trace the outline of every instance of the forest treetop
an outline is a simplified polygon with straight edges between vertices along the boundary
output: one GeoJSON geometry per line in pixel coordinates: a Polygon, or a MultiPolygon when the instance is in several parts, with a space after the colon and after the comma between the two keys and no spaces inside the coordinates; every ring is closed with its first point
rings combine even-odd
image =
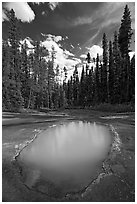
{"type": "Polygon", "coordinates": [[[50,54],[42,47],[38,41],[34,43],[34,51],[28,55],[27,52],[27,44],[25,43],[20,47],[20,33],[18,25],[18,21],[13,10],[9,11],[9,23],[10,23],[8,39],[3,41],[3,62],[2,67],[3,81],[3,109],[18,109],[22,107],[27,108],[54,108],[78,106],[92,106],[93,104],[106,103],[122,103],[134,101],[135,87],[135,55],[131,60],[129,54],[132,34],[130,10],[126,4],[124,11],[119,30],[114,32],[113,41],[112,40],[108,42],[106,33],[103,34],[102,39],[103,58],[101,62],[98,54],[94,60],[95,65],[94,70],[90,65],[91,58],[90,53],[87,53],[86,61],[87,59],[86,68],[84,65],[80,78],[77,65],[74,65],[75,68],[72,75],[68,81],[67,78],[67,67],[64,67],[62,72],[64,73],[63,83],[60,83],[60,68],[57,64],[55,67],[55,60],[56,54],[53,46],[50,54]],[[49,60],[45,60],[44,56],[50,56],[49,60]]]}

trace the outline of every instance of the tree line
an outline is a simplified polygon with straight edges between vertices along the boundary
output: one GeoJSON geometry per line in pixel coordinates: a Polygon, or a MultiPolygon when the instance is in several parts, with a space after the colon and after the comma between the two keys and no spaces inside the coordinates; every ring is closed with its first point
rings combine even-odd
{"type": "Polygon", "coordinates": [[[19,22],[17,19],[13,10],[10,11],[8,15],[10,25],[8,39],[3,41],[2,46],[2,100],[3,110],[19,110],[21,107],[34,109],[47,108],[54,109],[52,108],[81,107],[88,107],[96,104],[107,103],[116,104],[134,102],[135,90],[135,54],[131,60],[129,54],[132,35],[131,20],[130,10],[126,4],[124,11],[119,30],[114,32],[113,40],[108,42],[106,34],[104,33],[102,38],[103,60],[101,61],[98,54],[95,60],[96,68],[90,67],[91,57],[89,52],[87,55],[87,61],[86,68],[83,64],[81,75],[79,78],[78,66],[76,65],[72,76],[67,81],[67,68],[64,66],[64,76],[63,83],[60,82],[59,77],[59,66],[55,67],[54,65],[55,55],[55,51],[53,47],[50,60],[45,60],[44,56],[49,56],[49,52],[45,48],[41,47],[39,42],[34,42],[34,51],[28,54],[28,48],[26,42],[20,46],[20,41],[21,39],[19,29],[19,22]]]}

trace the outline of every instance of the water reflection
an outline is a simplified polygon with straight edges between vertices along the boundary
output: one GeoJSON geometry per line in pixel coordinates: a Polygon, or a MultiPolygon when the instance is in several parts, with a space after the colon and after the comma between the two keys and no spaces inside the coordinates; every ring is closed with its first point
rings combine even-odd
{"type": "MultiPolygon", "coordinates": [[[[53,182],[59,186],[63,182],[67,189],[72,189],[72,182],[73,186],[82,185],[83,179],[87,182],[90,177],[95,170],[96,172],[96,166],[98,162],[104,159],[109,150],[111,139],[109,131],[106,127],[94,124],[87,122],[72,122],[67,124],[54,127],[42,132],[31,144],[22,151],[18,159],[18,161],[22,164],[24,171],[24,182],[30,187],[34,186],[38,182],[41,180],[49,181],[53,182]]],[[[43,189],[47,189],[46,187],[42,188],[43,189]]],[[[65,188],[63,185],[63,189],[65,188]]]]}

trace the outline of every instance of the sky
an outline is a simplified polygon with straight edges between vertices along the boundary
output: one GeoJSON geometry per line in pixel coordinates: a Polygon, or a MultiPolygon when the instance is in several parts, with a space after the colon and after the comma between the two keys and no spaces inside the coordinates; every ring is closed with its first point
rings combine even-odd
{"type": "MultiPolygon", "coordinates": [[[[3,38],[7,38],[8,24],[8,19],[6,15],[6,10],[13,9],[17,18],[21,20],[20,24],[22,40],[28,37],[29,44],[33,40],[39,40],[44,47],[51,49],[51,45],[55,46],[55,49],[58,56],[57,63],[61,63],[64,67],[64,63],[71,67],[71,66],[82,62],[85,58],[87,53],[90,51],[91,57],[96,57],[96,54],[102,55],[102,37],[104,32],[106,33],[108,40],[113,40],[113,35],[114,31],[119,29],[125,6],[127,4],[129,8],[131,13],[132,25],[133,32],[135,33],[135,2],[28,2],[30,3],[22,2],[4,2],[2,5],[2,32],[3,38]]],[[[134,37],[133,35],[131,46],[132,51],[136,50],[135,49],[134,37]]]]}

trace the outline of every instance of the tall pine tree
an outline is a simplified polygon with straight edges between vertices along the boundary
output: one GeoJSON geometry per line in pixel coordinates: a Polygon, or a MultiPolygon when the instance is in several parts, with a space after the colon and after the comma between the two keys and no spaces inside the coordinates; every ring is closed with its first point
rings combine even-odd
{"type": "Polygon", "coordinates": [[[100,88],[99,75],[99,54],[97,54],[96,63],[95,76],[95,100],[98,104],[100,100],[100,88]]]}
{"type": "Polygon", "coordinates": [[[103,46],[103,60],[102,75],[102,92],[103,90],[102,97],[102,102],[108,102],[108,86],[107,81],[108,75],[107,77],[108,67],[108,51],[107,38],[105,32],[103,35],[102,48],[103,46]]]}
{"type": "Polygon", "coordinates": [[[123,63],[121,64],[123,64],[122,68],[122,72],[123,76],[122,75],[123,85],[124,89],[123,90],[124,93],[121,99],[121,102],[128,102],[130,99],[129,94],[130,96],[129,89],[129,85],[130,81],[129,77],[130,73],[130,56],[129,58],[130,47],[132,35],[133,34],[131,26],[131,18],[130,11],[128,7],[128,5],[126,5],[124,9],[124,13],[121,22],[121,27],[120,25],[118,40],[121,54],[123,63]]]}
{"type": "Polygon", "coordinates": [[[130,95],[129,96],[129,100],[133,103],[135,103],[135,55],[134,55],[131,60],[130,69],[130,76],[129,80],[130,78],[129,83],[129,91],[130,95]]]}
{"type": "Polygon", "coordinates": [[[120,49],[121,54],[124,59],[125,56],[126,58],[130,50],[129,48],[130,48],[132,34],[133,34],[131,26],[131,18],[130,11],[128,7],[128,5],[125,6],[125,7],[123,16],[121,21],[121,25],[119,31],[118,41],[120,49]]]}
{"type": "Polygon", "coordinates": [[[109,89],[109,102],[112,103],[113,101],[114,95],[113,91],[114,85],[114,69],[113,54],[112,47],[112,43],[110,40],[109,45],[109,81],[108,79],[109,87],[108,85],[109,89]]]}
{"type": "Polygon", "coordinates": [[[10,83],[9,79],[10,73],[10,63],[9,50],[9,46],[7,41],[3,41],[2,44],[2,104],[3,110],[8,109],[9,109],[11,105],[9,95],[10,97],[9,93],[10,95],[9,91],[10,83]]]}
{"type": "Polygon", "coordinates": [[[9,21],[10,25],[9,30],[9,36],[10,50],[9,54],[10,60],[10,73],[9,78],[10,84],[9,89],[11,108],[15,110],[16,109],[20,109],[18,108],[22,107],[23,99],[21,93],[21,83],[20,79],[21,71],[21,61],[19,49],[20,34],[19,30],[18,21],[16,17],[15,18],[15,13],[12,8],[12,10],[9,13],[9,21]]]}
{"type": "Polygon", "coordinates": [[[21,53],[21,93],[24,100],[24,107],[27,108],[28,106],[29,99],[30,87],[30,72],[28,60],[27,50],[28,48],[26,42],[25,40],[25,42],[22,46],[21,53]]]}
{"type": "Polygon", "coordinates": [[[120,103],[120,97],[122,97],[122,93],[121,93],[123,90],[122,85],[123,87],[122,77],[123,77],[121,65],[121,60],[120,53],[118,45],[118,38],[116,30],[114,34],[113,49],[113,68],[114,76],[113,91],[113,98],[112,103],[120,103]]]}
{"type": "Polygon", "coordinates": [[[73,73],[73,93],[74,101],[74,105],[77,106],[79,102],[79,80],[77,66],[75,66],[75,69],[73,73]]]}

